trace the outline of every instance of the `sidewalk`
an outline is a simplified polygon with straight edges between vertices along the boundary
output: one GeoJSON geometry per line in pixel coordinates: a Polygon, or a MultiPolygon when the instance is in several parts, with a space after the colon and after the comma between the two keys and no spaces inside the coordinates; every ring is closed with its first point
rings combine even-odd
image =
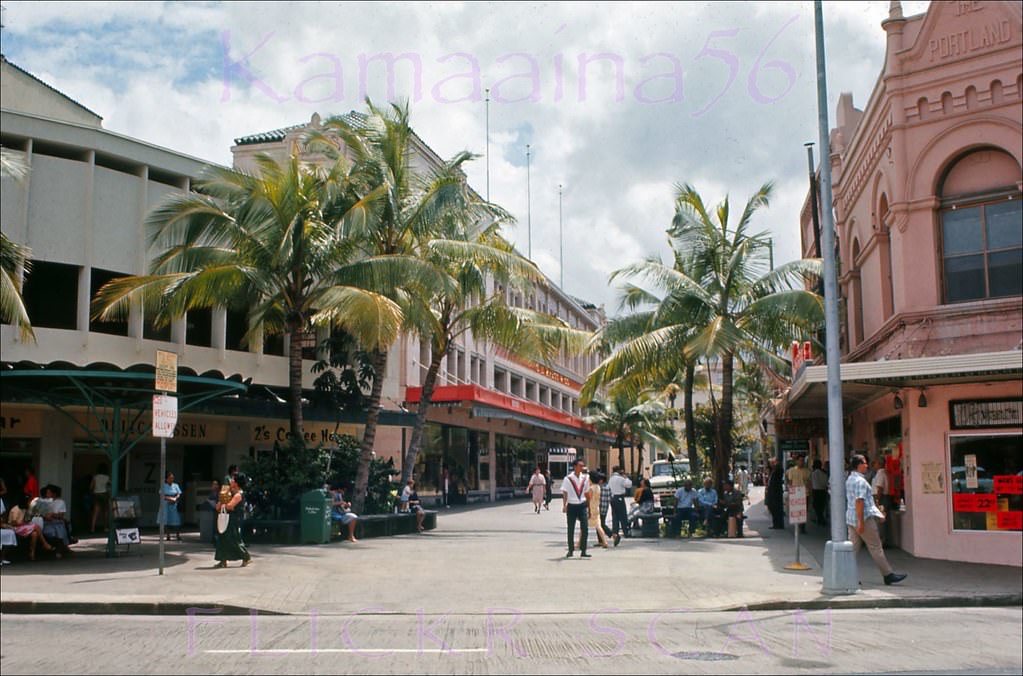
{"type": "Polygon", "coordinates": [[[591,612],[611,605],[623,612],[664,612],[669,610],[788,609],[989,605],[1023,605],[1023,569],[918,559],[896,550],[887,553],[894,568],[910,575],[901,585],[887,586],[864,550],[858,560],[862,590],[855,595],[831,597],[822,594],[820,562],[827,534],[813,524],[801,539],[800,561],[812,569],[801,573],[783,568],[795,559],[792,529],[772,532],[762,503],[753,504],[743,540],[627,539],[619,547],[605,550],[591,546],[592,559],[565,559],[565,521],[558,502],[537,516],[526,499],[441,510],[436,531],[349,543],[295,546],[254,545],[252,567],[214,570],[212,546],[198,542],[197,534],[185,534],[183,543],[166,543],[165,575],[157,575],[158,545],[155,536],[145,536],[138,553],[107,559],[102,538],[82,539],[71,558],[58,561],[20,562],[0,568],[0,612],[9,613],[184,614],[189,607],[220,608],[222,613],[298,614],[407,613],[542,613],[591,612]],[[560,590],[577,589],[581,603],[566,609],[560,590]]]}

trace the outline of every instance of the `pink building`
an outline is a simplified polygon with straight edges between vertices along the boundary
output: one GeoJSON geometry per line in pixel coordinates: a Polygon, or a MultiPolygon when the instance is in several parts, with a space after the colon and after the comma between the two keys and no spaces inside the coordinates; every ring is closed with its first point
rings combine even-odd
{"type": "MultiPolygon", "coordinates": [[[[932,2],[926,14],[904,18],[900,2],[892,2],[888,19],[882,23],[887,45],[885,64],[865,107],[855,108],[851,94],[842,94],[830,138],[841,297],[843,402],[846,419],[845,459],[854,451],[885,460],[896,477],[891,496],[906,505],[893,516],[893,537],[904,550],[922,557],[1023,566],[1023,495],[1023,296],[1023,98],[1023,13],[1019,2],[932,2]]],[[[825,365],[801,368],[777,416],[779,440],[807,438],[816,456],[827,461],[825,365]]],[[[801,216],[803,255],[817,256],[809,199],[801,216]]]]}

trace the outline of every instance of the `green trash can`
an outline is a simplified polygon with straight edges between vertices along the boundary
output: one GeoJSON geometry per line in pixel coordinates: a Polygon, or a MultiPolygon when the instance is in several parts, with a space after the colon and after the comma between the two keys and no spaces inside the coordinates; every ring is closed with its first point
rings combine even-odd
{"type": "Polygon", "coordinates": [[[324,544],[330,542],[331,534],[331,523],[330,516],[331,502],[327,491],[320,489],[314,489],[303,494],[300,499],[300,535],[302,543],[324,544]]]}

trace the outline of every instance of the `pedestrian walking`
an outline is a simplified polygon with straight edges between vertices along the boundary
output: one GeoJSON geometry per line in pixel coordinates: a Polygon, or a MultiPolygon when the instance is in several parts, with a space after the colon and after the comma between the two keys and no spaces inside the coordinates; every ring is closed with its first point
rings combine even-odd
{"type": "Polygon", "coordinates": [[[884,521],[884,517],[875,505],[870,485],[864,476],[868,468],[868,462],[863,454],[855,454],[850,461],[850,471],[845,485],[847,501],[846,518],[849,540],[853,543],[854,557],[865,542],[871,556],[882,575],[885,585],[895,584],[905,579],[906,575],[895,573],[886,558],[880,538],[879,524],[884,521]]]}
{"type": "Polygon", "coordinates": [[[599,514],[600,509],[601,497],[604,489],[601,485],[603,478],[597,471],[590,475],[590,492],[588,500],[588,527],[595,528],[599,545],[605,549],[609,547],[606,535],[603,529],[599,514]]]}
{"type": "Polygon", "coordinates": [[[543,473],[546,482],[545,487],[544,508],[549,511],[549,505],[552,499],[552,491],[553,481],[549,469],[545,469],[543,473]]]}
{"type": "Polygon", "coordinates": [[[769,462],[769,476],[765,496],[765,500],[766,506],[770,513],[772,518],[772,524],[769,529],[784,529],[783,492],[783,487],[782,470],[776,458],[771,458],[769,462]]]}
{"type": "Polygon", "coordinates": [[[221,505],[220,511],[229,515],[229,520],[226,530],[221,533],[217,541],[215,552],[216,568],[227,568],[227,561],[242,560],[242,568],[251,564],[251,556],[242,540],[241,531],[241,518],[245,508],[245,501],[244,488],[248,485],[245,475],[237,472],[231,476],[229,485],[230,499],[226,504],[221,505]]]}
{"type": "Polygon", "coordinates": [[[589,477],[581,472],[586,462],[580,458],[573,463],[573,472],[564,478],[561,488],[563,503],[563,511],[567,516],[567,535],[568,551],[565,558],[572,558],[574,551],[574,534],[576,522],[578,522],[581,532],[580,544],[581,558],[588,558],[592,557],[586,552],[588,537],[588,518],[587,513],[588,499],[591,492],[589,477]]]}
{"type": "Polygon", "coordinates": [[[442,494],[444,507],[448,509],[450,508],[449,500],[451,480],[452,479],[450,470],[448,464],[444,464],[442,471],[442,494]]]}
{"type": "Polygon", "coordinates": [[[171,531],[175,532],[177,541],[181,541],[180,531],[182,522],[178,506],[179,501],[183,498],[183,493],[179,485],[174,481],[175,477],[173,473],[168,471],[165,476],[165,481],[161,489],[161,504],[157,523],[166,526],[166,540],[171,540],[171,531]]]}
{"type": "Polygon", "coordinates": [[[735,474],[735,482],[738,486],[738,490],[743,494],[745,500],[749,502],[750,475],[745,466],[743,464],[735,474]]]}
{"type": "Polygon", "coordinates": [[[606,518],[610,509],[611,501],[611,493],[607,483],[607,477],[601,472],[597,475],[599,480],[597,482],[601,489],[598,509],[599,511],[599,517],[600,527],[606,536],[610,536],[612,532],[606,523],[606,518]]]}
{"type": "Polygon", "coordinates": [[[531,493],[535,514],[539,514],[547,492],[547,481],[542,472],[542,469],[538,466],[535,470],[528,483],[526,489],[526,493],[531,493]]]}
{"type": "Polygon", "coordinates": [[[612,475],[608,482],[608,487],[611,493],[612,531],[614,546],[619,545],[622,534],[627,537],[631,534],[629,525],[625,500],[627,493],[632,487],[632,481],[622,473],[620,466],[613,466],[612,475]]]}

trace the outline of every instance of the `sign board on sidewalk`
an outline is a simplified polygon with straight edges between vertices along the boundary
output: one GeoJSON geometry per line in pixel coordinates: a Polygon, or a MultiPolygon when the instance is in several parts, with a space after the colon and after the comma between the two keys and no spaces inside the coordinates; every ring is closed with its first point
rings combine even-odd
{"type": "Polygon", "coordinates": [[[139,528],[120,528],[115,529],[116,543],[120,545],[128,545],[141,543],[140,542],[139,528]]]}
{"type": "Polygon", "coordinates": [[[170,438],[173,437],[178,415],[178,403],[176,397],[168,395],[153,395],[153,415],[152,420],[153,436],[158,437],[170,438]]]}
{"type": "Polygon", "coordinates": [[[788,514],[790,523],[795,524],[803,524],[807,522],[807,499],[805,486],[794,486],[789,488],[789,505],[788,514]]]}
{"type": "Polygon", "coordinates": [[[178,354],[171,352],[157,350],[156,354],[155,375],[155,389],[159,391],[168,392],[177,392],[177,362],[178,354]]]}

